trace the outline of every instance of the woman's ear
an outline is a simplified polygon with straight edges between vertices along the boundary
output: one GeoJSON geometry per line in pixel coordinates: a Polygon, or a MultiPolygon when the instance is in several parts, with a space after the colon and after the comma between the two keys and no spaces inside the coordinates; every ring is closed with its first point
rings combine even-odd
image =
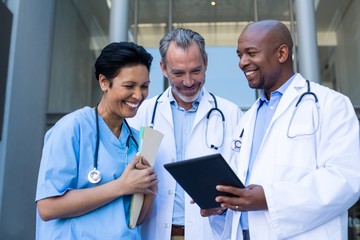
{"type": "Polygon", "coordinates": [[[286,62],[289,56],[289,49],[287,45],[283,44],[278,48],[278,58],[280,63],[282,63],[286,62]]]}
{"type": "Polygon", "coordinates": [[[100,87],[103,92],[107,91],[107,90],[109,87],[109,81],[104,75],[100,74],[99,77],[99,83],[100,87]]]}

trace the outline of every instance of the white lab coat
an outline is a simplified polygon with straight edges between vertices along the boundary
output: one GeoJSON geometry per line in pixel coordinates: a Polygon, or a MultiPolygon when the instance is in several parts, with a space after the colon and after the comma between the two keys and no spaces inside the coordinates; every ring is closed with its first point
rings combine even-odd
{"type": "MultiPolygon", "coordinates": [[[[176,149],[171,108],[169,100],[170,88],[168,88],[159,99],[154,124],[154,128],[162,132],[164,135],[155,163],[155,169],[159,181],[157,194],[154,209],[150,219],[141,226],[143,240],[170,240],[171,234],[172,217],[176,182],[163,166],[164,164],[176,161],[176,149]]],[[[214,100],[204,88],[204,95],[201,100],[197,110],[185,155],[185,159],[216,153],[220,153],[226,158],[231,152],[229,148],[232,132],[238,123],[242,113],[239,107],[232,103],[220,97],[216,97],[218,108],[224,113],[225,119],[225,130],[226,132],[223,146],[217,150],[208,148],[205,141],[206,116],[209,110],[214,107],[214,100]]],[[[185,240],[209,240],[213,238],[208,218],[201,217],[199,207],[195,204],[190,204],[190,198],[185,192],[185,240]]],[[[130,125],[136,128],[150,125],[155,102],[157,96],[146,101],[142,104],[135,117],[128,120],[130,125]]],[[[221,120],[217,125],[220,130],[221,127],[221,120]]],[[[216,132],[215,128],[212,132],[216,132]]]]}
{"type": "MultiPolygon", "coordinates": [[[[358,200],[360,191],[360,169],[359,124],[352,105],[347,97],[334,91],[315,83],[311,83],[311,90],[317,95],[320,106],[320,126],[315,135],[307,136],[301,136],[291,139],[287,137],[288,126],[296,102],[301,94],[307,90],[306,80],[298,73],[282,97],[265,135],[252,169],[249,184],[258,184],[263,186],[269,211],[251,211],[248,215],[251,240],[285,239],[298,240],[343,240],[347,239],[347,210],[358,200]]],[[[242,117],[236,132],[240,132],[244,128],[243,143],[237,159],[238,168],[237,173],[240,179],[244,182],[248,167],[255,120],[259,101],[242,117]]],[[[241,212],[228,211],[225,229],[221,239],[243,240],[239,221],[241,212]]],[[[300,129],[304,126],[305,119],[298,119],[293,127],[300,129]]],[[[223,229],[215,227],[216,232],[220,233],[223,229]]],[[[302,116],[309,114],[305,111],[302,116]]]]}

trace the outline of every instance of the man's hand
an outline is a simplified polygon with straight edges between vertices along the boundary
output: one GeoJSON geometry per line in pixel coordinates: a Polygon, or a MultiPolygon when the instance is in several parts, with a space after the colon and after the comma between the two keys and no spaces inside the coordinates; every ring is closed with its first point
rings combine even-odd
{"type": "Polygon", "coordinates": [[[250,211],[263,210],[267,210],[267,204],[263,188],[259,185],[250,185],[246,188],[238,188],[229,186],[219,185],[216,187],[218,191],[230,193],[237,196],[233,197],[229,196],[220,196],[216,197],[216,201],[220,203],[222,208],[229,208],[235,211],[250,211]]]}
{"type": "MultiPolygon", "coordinates": [[[[228,208],[218,207],[220,208],[204,209],[200,209],[200,213],[202,217],[207,217],[213,215],[218,215],[224,213],[227,209],[228,208]]],[[[195,204],[196,203],[192,198],[190,201],[191,204],[195,204]]]]}
{"type": "Polygon", "coordinates": [[[202,217],[207,217],[213,215],[220,215],[224,213],[227,209],[228,208],[219,207],[219,208],[206,209],[202,209],[201,208],[200,213],[202,217]]]}

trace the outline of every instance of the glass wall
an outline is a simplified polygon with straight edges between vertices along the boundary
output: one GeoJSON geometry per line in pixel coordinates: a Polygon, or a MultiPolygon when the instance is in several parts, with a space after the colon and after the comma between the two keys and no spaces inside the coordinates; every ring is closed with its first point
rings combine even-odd
{"type": "MultiPolygon", "coordinates": [[[[158,64],[159,59],[157,51],[159,40],[170,27],[180,27],[191,28],[204,36],[209,54],[211,67],[207,76],[207,87],[221,95],[232,89],[239,89],[225,96],[235,96],[231,99],[245,109],[255,98],[255,93],[244,84],[244,76],[237,67],[237,61],[234,59],[237,37],[247,23],[259,19],[279,19],[296,30],[296,21],[291,25],[292,16],[296,20],[293,0],[276,0],[272,1],[260,0],[249,1],[243,0],[203,1],[199,0],[187,1],[159,0],[154,1],[138,0],[129,1],[129,40],[137,42],[147,48],[155,57],[151,74],[151,84],[150,97],[162,91],[165,85],[158,64]],[[226,64],[217,64],[218,59],[227,59],[226,64]],[[237,84],[237,87],[227,87],[231,84],[237,84]],[[246,96],[242,98],[236,96],[246,96]]],[[[57,2],[57,8],[52,67],[51,84],[49,91],[49,112],[67,112],[86,104],[93,104],[97,102],[99,95],[97,84],[95,80],[88,84],[93,77],[92,66],[101,49],[108,43],[109,20],[111,0],[63,0],[57,2]]],[[[357,93],[360,92],[360,85],[357,81],[360,50],[359,43],[359,18],[356,13],[359,9],[359,1],[351,0],[338,1],[334,0],[315,0],[319,57],[321,80],[321,84],[331,87],[349,96],[355,106],[360,106],[360,98],[357,93]]]]}
{"type": "Polygon", "coordinates": [[[102,48],[108,44],[109,14],[109,8],[106,1],[90,0],[58,0],[56,3],[56,8],[54,32],[54,39],[52,52],[51,75],[49,89],[47,122],[49,127],[55,123],[60,117],[67,113],[86,105],[93,106],[100,100],[100,91],[94,73],[94,63],[102,48]]]}
{"type": "MultiPolygon", "coordinates": [[[[320,1],[317,10],[317,26],[319,39],[319,49],[322,84],[327,85],[348,96],[351,100],[359,118],[360,114],[360,83],[359,79],[360,73],[360,18],[358,14],[360,11],[360,1],[354,0],[335,1],[331,0],[327,1],[320,1]]],[[[360,240],[360,200],[349,210],[349,240],[360,240]]]]}
{"type": "Polygon", "coordinates": [[[320,1],[318,5],[316,14],[317,18],[317,24],[319,44],[319,49],[322,83],[343,93],[349,97],[355,106],[360,107],[360,96],[359,98],[360,86],[358,79],[360,72],[359,66],[360,60],[360,18],[357,13],[360,11],[360,2],[355,0],[335,1],[329,1],[320,1]]]}

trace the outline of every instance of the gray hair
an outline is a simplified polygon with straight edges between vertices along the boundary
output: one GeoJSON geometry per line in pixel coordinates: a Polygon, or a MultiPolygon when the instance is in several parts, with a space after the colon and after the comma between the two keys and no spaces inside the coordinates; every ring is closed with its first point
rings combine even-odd
{"type": "Polygon", "coordinates": [[[160,44],[159,49],[161,57],[162,62],[166,65],[167,61],[166,62],[166,57],[169,46],[171,42],[175,42],[175,44],[183,49],[187,49],[194,42],[197,44],[201,52],[204,63],[208,62],[207,61],[207,54],[205,50],[205,41],[203,37],[198,33],[189,29],[179,28],[170,31],[160,40],[160,44]]]}

